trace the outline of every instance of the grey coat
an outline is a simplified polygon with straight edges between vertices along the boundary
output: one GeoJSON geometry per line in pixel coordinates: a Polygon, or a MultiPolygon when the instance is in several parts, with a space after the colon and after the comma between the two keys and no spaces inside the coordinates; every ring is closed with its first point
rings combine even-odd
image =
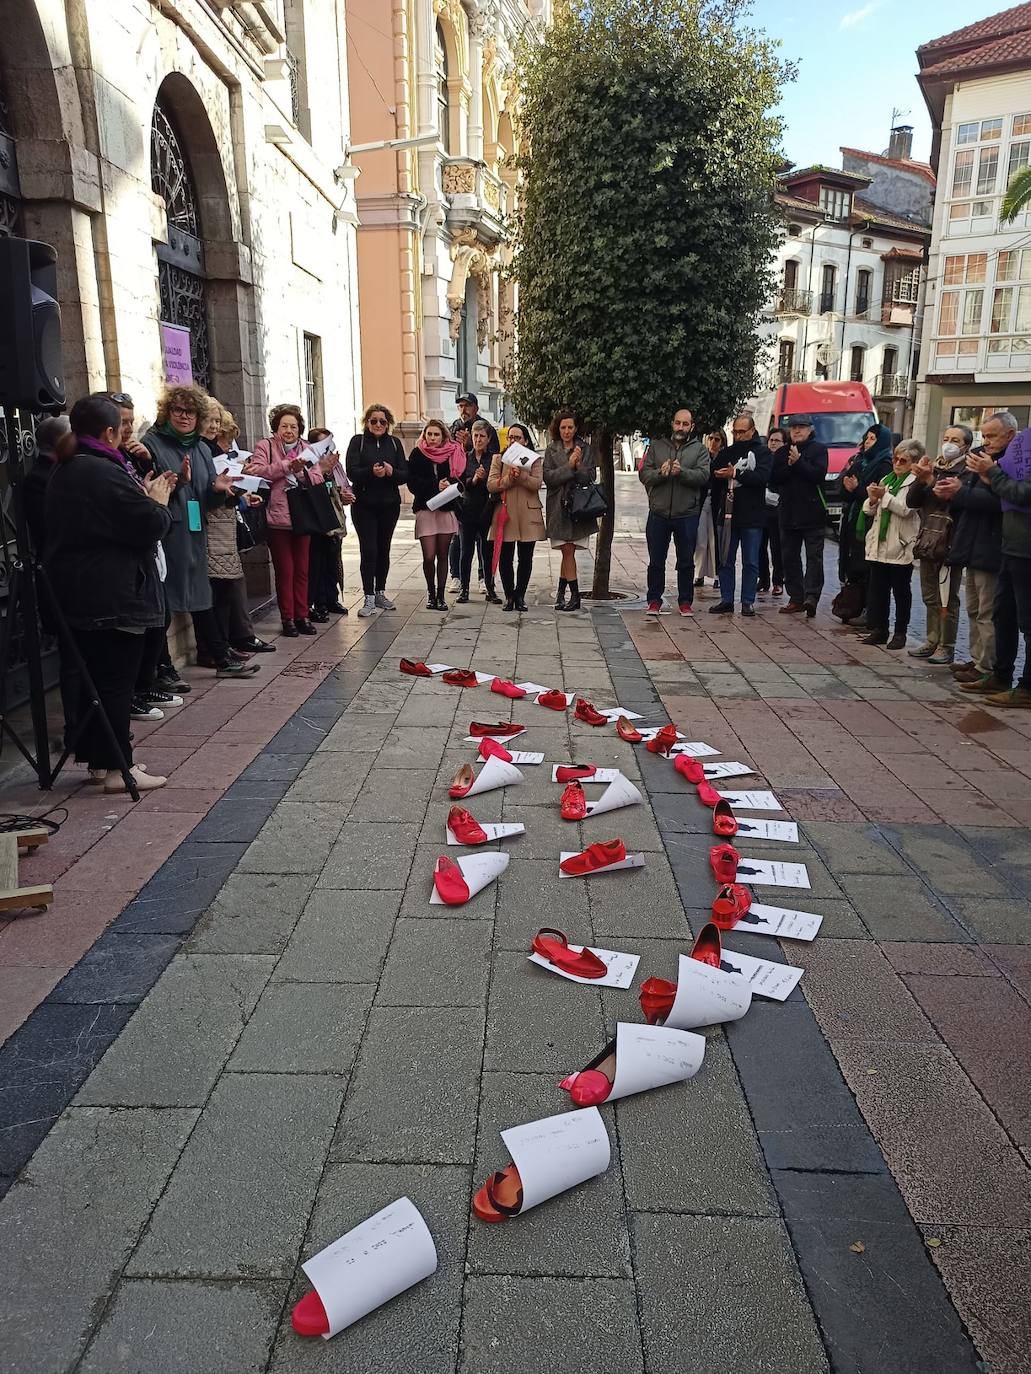
{"type": "MultiPolygon", "coordinates": [[[[162,542],[166,554],[167,571],[164,589],[167,608],[171,613],[209,610],[212,605],[212,592],[208,573],[207,518],[210,509],[224,506],[225,495],[213,489],[216,473],[206,442],[199,440],[188,450],[192,478],[187,484],[180,481],[170,498],[168,508],[172,523],[162,542]],[[199,502],[201,531],[190,531],[187,502],[199,502]]],[[[152,428],[141,440],[153,457],[155,472],[170,471],[180,476],[185,453],[181,446],[152,428]]]]}
{"type": "Polygon", "coordinates": [[[574,522],[567,515],[563,502],[565,488],[574,481],[580,485],[589,485],[597,480],[596,458],[590,445],[584,445],[582,460],[577,470],[570,466],[564,444],[560,441],[553,441],[548,445],[543,458],[543,477],[547,488],[546,499],[546,529],[548,538],[559,543],[583,543],[598,530],[597,518],[574,522]]]}

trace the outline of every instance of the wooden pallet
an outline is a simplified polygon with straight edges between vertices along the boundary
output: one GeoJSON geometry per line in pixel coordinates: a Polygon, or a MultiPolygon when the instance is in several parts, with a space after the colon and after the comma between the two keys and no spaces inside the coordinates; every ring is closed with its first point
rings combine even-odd
{"type": "Polygon", "coordinates": [[[0,911],[32,908],[45,911],[53,900],[53,889],[51,885],[19,886],[18,865],[19,849],[23,848],[30,854],[49,839],[49,831],[44,827],[34,827],[19,831],[0,834],[0,911]]]}

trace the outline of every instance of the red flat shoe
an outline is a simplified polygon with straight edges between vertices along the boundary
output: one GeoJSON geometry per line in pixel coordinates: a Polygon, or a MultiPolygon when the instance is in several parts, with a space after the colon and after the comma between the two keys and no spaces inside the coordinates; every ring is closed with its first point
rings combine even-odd
{"type": "Polygon", "coordinates": [[[726,799],[720,798],[713,806],[713,830],[714,834],[728,839],[734,837],[738,830],[738,822],[734,815],[730,804],[726,799]]]}
{"type": "Polygon", "coordinates": [[[556,766],[556,781],[563,783],[586,779],[594,776],[597,770],[595,765],[585,765],[581,766],[556,766]]]}
{"type": "Polygon", "coordinates": [[[486,842],[488,837],[486,832],[475,818],[464,808],[455,806],[450,809],[447,819],[447,827],[462,845],[478,845],[486,842]]]}
{"type": "Polygon", "coordinates": [[[569,948],[568,939],[564,932],[553,928],[542,928],[533,939],[532,951],[563,971],[585,978],[599,978],[605,976],[608,966],[591,950],[585,947],[579,953],[569,948]]]}
{"type": "Polygon", "coordinates": [[[451,859],[443,855],[438,857],[434,869],[433,879],[436,890],[444,904],[451,906],[462,905],[470,899],[469,887],[459,866],[451,859]]]}
{"type": "Polygon", "coordinates": [[[511,763],[513,756],[505,747],[492,737],[483,737],[480,741],[478,752],[479,757],[484,760],[490,757],[497,757],[507,763],[511,763]]]}
{"type": "MultiPolygon", "coordinates": [[[[298,1301],[294,1306],[291,1317],[291,1324],[296,1334],[306,1337],[320,1336],[328,1333],[330,1329],[329,1319],[318,1293],[313,1290],[298,1301]]],[[[411,674],[421,676],[423,674],[411,674]]]]}
{"type": "Polygon", "coordinates": [[[560,814],[564,820],[580,820],[585,818],[587,814],[587,804],[582,785],[579,781],[571,781],[566,786],[563,792],[560,803],[560,814]]]}
{"type": "Polygon", "coordinates": [[[519,1213],[523,1199],[521,1180],[517,1168],[514,1164],[500,1171],[496,1171],[476,1193],[473,1200],[473,1211],[479,1220],[490,1223],[502,1222],[519,1213]]]}
{"type": "Polygon", "coordinates": [[[716,968],[720,968],[722,951],[719,927],[713,922],[708,922],[702,929],[694,944],[691,953],[692,958],[716,968]]]}
{"type": "Polygon", "coordinates": [[[470,669],[454,669],[446,672],[442,675],[442,680],[450,685],[465,687],[476,687],[478,684],[475,672],[470,669]]]}
{"type": "Polygon", "coordinates": [[[608,842],[596,842],[580,853],[571,856],[560,863],[561,870],[569,875],[582,876],[615,863],[622,862],[626,857],[625,843],[620,839],[615,839],[608,842]]]}
{"type": "MultiPolygon", "coordinates": [[[[399,665],[400,673],[408,675],[422,677],[432,677],[433,673],[423,661],[418,661],[402,658],[399,665]]],[[[313,1296],[317,1297],[317,1293],[309,1296],[313,1296]]],[[[307,1299],[301,1299],[302,1303],[307,1299]]]]}
{"type": "Polygon", "coordinates": [[[730,930],[747,914],[751,904],[751,891],[743,885],[732,883],[722,886],[713,901],[711,910],[713,921],[720,929],[730,930]]]}
{"type": "Polygon", "coordinates": [[[667,980],[652,976],[643,983],[639,998],[642,1011],[648,1024],[654,1025],[665,1021],[671,1010],[676,996],[676,984],[667,980]]]}
{"type": "Polygon", "coordinates": [[[592,726],[602,726],[608,723],[608,718],[596,710],[591,703],[582,698],[578,698],[575,705],[574,714],[575,719],[592,726]]]}
{"type": "Polygon", "coordinates": [[[740,854],[728,841],[710,848],[710,863],[717,881],[723,884],[733,884],[736,877],[740,854]]]}
{"type": "Polygon", "coordinates": [[[674,768],[686,780],[694,784],[704,783],[705,777],[703,765],[697,760],[686,754],[678,754],[674,760],[674,768]]]}
{"type": "Polygon", "coordinates": [[[710,783],[703,781],[699,781],[697,791],[698,800],[705,806],[710,807],[716,807],[723,800],[717,790],[710,783]]]}
{"type": "Polygon", "coordinates": [[[490,686],[490,691],[510,699],[520,699],[527,695],[525,690],[517,686],[511,680],[505,680],[495,677],[490,686]]]}
{"type": "Polygon", "coordinates": [[[616,1041],[612,1041],[603,1050],[584,1070],[563,1079],[558,1086],[569,1092],[571,1101],[578,1107],[597,1106],[607,1099],[612,1089],[615,1072],[616,1041]]]}
{"type": "Polygon", "coordinates": [[[641,742],[643,735],[634,727],[626,716],[621,716],[617,719],[616,726],[616,734],[623,740],[627,742],[636,743],[641,742]]]}
{"type": "Polygon", "coordinates": [[[523,733],[526,727],[512,722],[501,722],[493,723],[474,721],[470,723],[469,732],[470,736],[476,738],[489,737],[509,737],[523,733]]]}
{"type": "Polygon", "coordinates": [[[565,694],[557,690],[553,689],[541,693],[537,699],[537,704],[557,711],[564,711],[568,705],[568,700],[565,694]]]}
{"type": "Polygon", "coordinates": [[[646,747],[648,751],[655,754],[668,755],[669,751],[678,741],[678,730],[672,723],[663,727],[654,738],[648,741],[646,747]]]}
{"type": "Polygon", "coordinates": [[[456,799],[464,798],[470,790],[475,779],[474,771],[471,764],[463,764],[456,773],[449,789],[449,797],[456,799]]]}

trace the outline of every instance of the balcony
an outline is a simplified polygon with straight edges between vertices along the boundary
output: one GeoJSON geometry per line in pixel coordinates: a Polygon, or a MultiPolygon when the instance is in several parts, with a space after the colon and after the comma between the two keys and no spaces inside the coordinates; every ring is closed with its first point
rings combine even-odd
{"type": "Polygon", "coordinates": [[[505,237],[507,216],[509,212],[509,187],[482,162],[467,158],[446,158],[442,164],[441,175],[442,190],[449,203],[447,222],[453,233],[472,228],[480,240],[488,244],[495,244],[505,237]]]}
{"type": "Polygon", "coordinates": [[[777,300],[775,314],[782,316],[796,316],[809,315],[812,310],[813,295],[812,291],[785,287],[781,291],[777,300]]]}
{"type": "Polygon", "coordinates": [[[909,387],[909,379],[907,374],[892,373],[878,375],[873,389],[875,397],[882,399],[890,399],[907,398],[909,387]]]}
{"type": "Polygon", "coordinates": [[[778,366],[773,369],[769,375],[767,386],[771,388],[784,384],[806,382],[805,371],[786,366],[778,366]]]}

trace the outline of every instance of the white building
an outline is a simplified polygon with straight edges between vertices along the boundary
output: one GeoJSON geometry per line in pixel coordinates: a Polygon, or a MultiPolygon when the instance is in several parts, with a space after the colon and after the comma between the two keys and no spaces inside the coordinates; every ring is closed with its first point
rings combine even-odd
{"type": "Polygon", "coordinates": [[[1010,176],[1031,161],[1031,5],[1020,5],[929,43],[918,49],[919,82],[933,122],[932,162],[938,171],[940,189],[934,212],[917,413],[917,433],[935,438],[948,423],[965,423],[976,431],[990,413],[1003,408],[1013,411],[1023,428],[1031,416],[1031,212],[1022,213],[1011,225],[999,226],[1000,207],[1010,176]]]}

